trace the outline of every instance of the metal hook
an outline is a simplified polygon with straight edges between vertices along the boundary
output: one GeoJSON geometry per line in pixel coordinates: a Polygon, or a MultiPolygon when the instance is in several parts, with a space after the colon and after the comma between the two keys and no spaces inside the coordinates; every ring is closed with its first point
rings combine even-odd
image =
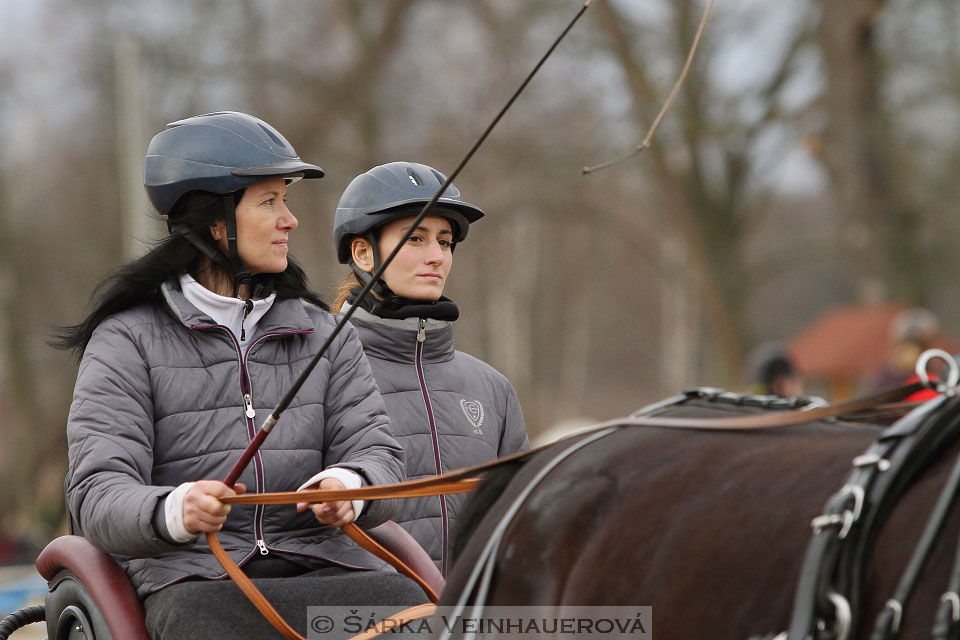
{"type": "Polygon", "coordinates": [[[817,396],[808,396],[809,403],[800,409],[802,411],[809,411],[818,408],[828,406],[829,402],[825,399],[821,397],[817,396]]]}
{"type": "Polygon", "coordinates": [[[951,606],[951,617],[952,621],[957,622],[960,618],[960,595],[952,591],[948,591],[943,594],[940,599],[941,602],[949,602],[951,606]]]}
{"type": "Polygon", "coordinates": [[[947,364],[948,370],[947,380],[942,384],[949,388],[955,388],[960,382],[960,368],[953,356],[944,350],[940,349],[928,349],[921,354],[916,362],[915,373],[923,384],[929,388],[933,389],[940,385],[930,380],[927,371],[928,364],[933,358],[938,358],[942,360],[947,364]]]}
{"type": "Polygon", "coordinates": [[[851,495],[854,499],[854,506],[852,514],[854,521],[860,518],[865,499],[865,491],[863,487],[855,484],[845,484],[841,489],[839,493],[841,495],[851,495]]]}
{"type": "Polygon", "coordinates": [[[902,618],[903,610],[901,603],[894,599],[889,599],[884,606],[892,612],[892,619],[890,625],[890,632],[895,635],[899,633],[900,626],[902,618]]]}
{"type": "Polygon", "coordinates": [[[845,597],[835,592],[830,592],[826,595],[835,608],[835,628],[836,640],[847,640],[851,631],[852,621],[852,613],[849,603],[845,597]]]}
{"type": "Polygon", "coordinates": [[[856,467],[864,467],[874,465],[876,465],[878,471],[882,472],[888,470],[891,465],[890,461],[884,458],[880,455],[876,453],[868,453],[855,457],[852,464],[856,467]]]}

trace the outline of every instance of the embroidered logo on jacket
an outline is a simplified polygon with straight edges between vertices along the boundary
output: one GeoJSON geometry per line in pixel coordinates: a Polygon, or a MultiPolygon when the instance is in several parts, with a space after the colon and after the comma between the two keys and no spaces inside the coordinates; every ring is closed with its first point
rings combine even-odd
{"type": "Polygon", "coordinates": [[[483,435],[480,427],[484,420],[484,410],[480,402],[473,400],[460,399],[460,403],[461,407],[467,419],[474,428],[474,434],[479,435],[483,435]]]}

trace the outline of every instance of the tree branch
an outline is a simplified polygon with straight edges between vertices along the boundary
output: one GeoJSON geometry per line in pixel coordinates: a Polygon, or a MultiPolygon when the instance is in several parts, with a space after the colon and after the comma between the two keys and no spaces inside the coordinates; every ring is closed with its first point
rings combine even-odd
{"type": "Polygon", "coordinates": [[[715,0],[709,0],[683,67],[665,103],[651,125],[641,143],[631,151],[618,158],[596,165],[582,168],[582,174],[586,175],[600,170],[614,166],[632,158],[649,147],[654,134],[671,107],[680,89],[683,85],[693,61],[708,20],[711,11],[715,0]]]}

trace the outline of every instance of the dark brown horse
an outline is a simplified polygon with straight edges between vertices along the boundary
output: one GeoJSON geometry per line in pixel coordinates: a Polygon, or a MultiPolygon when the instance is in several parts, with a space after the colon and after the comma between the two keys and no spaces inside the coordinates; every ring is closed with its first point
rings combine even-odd
{"type": "MultiPolygon", "coordinates": [[[[587,444],[552,468],[526,499],[507,527],[495,561],[489,593],[483,599],[489,605],[612,605],[653,606],[653,637],[669,640],[724,638],[740,640],[787,630],[801,565],[811,534],[811,522],[851,473],[852,461],[874,442],[884,426],[832,420],[805,425],[749,432],[715,432],[627,427],[587,444]]],[[[857,637],[869,637],[876,616],[895,587],[959,450],[955,441],[931,458],[931,464],[898,502],[877,539],[865,579],[865,592],[857,637]]],[[[486,499],[480,493],[473,505],[478,514],[460,543],[463,548],[439,604],[452,605],[459,600],[485,541],[489,540],[508,506],[543,466],[550,449],[491,478],[486,499]]],[[[904,612],[901,638],[929,638],[935,610],[953,561],[960,526],[954,509],[904,612]]],[[[664,411],[676,416],[743,413],[750,409],[705,402],[689,402],[664,411]]]]}

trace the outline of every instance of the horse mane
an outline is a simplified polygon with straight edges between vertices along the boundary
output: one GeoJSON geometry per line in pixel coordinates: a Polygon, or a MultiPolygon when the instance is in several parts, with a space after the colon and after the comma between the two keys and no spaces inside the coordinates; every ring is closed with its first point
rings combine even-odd
{"type": "Polygon", "coordinates": [[[485,472],[481,483],[471,494],[469,499],[465,504],[462,513],[458,516],[451,548],[453,563],[460,556],[470,537],[489,510],[494,501],[501,495],[506,487],[529,458],[505,463],[485,472]]]}

